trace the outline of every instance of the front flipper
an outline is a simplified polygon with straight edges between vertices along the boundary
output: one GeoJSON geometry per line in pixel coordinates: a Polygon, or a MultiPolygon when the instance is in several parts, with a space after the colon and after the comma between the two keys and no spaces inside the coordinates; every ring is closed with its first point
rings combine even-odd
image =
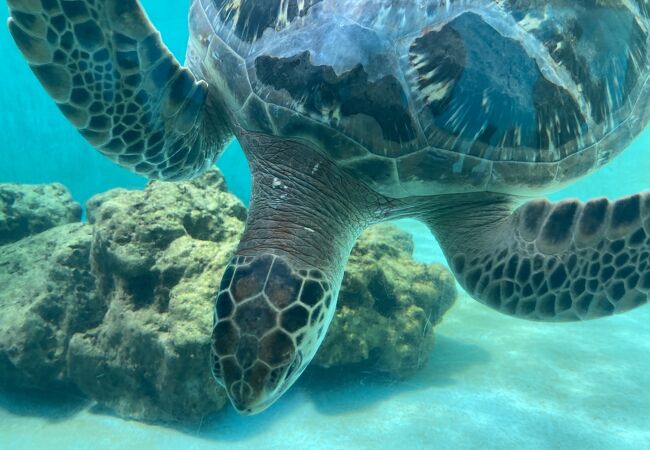
{"type": "Polygon", "coordinates": [[[583,203],[577,200],[568,200],[553,204],[545,200],[530,201],[509,214],[509,199],[488,195],[482,202],[468,207],[450,208],[443,214],[430,215],[429,225],[437,236],[460,283],[476,299],[501,312],[532,320],[561,321],[592,319],[626,311],[646,303],[650,292],[650,191],[613,202],[603,198],[583,203]]]}
{"type": "Polygon", "coordinates": [[[151,178],[178,179],[191,177],[211,166],[232,134],[225,115],[220,110],[219,102],[212,98],[205,81],[197,81],[188,68],[182,68],[162,42],[137,0],[8,0],[11,14],[8,24],[12,36],[37,77],[65,115],[87,140],[103,154],[123,166],[151,178]]]}

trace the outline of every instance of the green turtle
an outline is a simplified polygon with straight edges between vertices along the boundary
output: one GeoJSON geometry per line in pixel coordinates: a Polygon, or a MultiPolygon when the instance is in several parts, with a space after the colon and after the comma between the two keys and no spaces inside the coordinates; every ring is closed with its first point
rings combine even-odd
{"type": "Polygon", "coordinates": [[[412,216],[426,223],[440,243],[458,282],[476,299],[505,314],[540,321],[572,321],[604,317],[646,304],[650,290],[650,192],[619,199],[567,200],[557,203],[529,198],[555,190],[606,164],[646,127],[649,115],[649,0],[202,0],[192,0],[189,15],[190,38],[184,67],[169,52],[137,0],[9,0],[11,34],[41,83],[68,119],[93,146],[119,164],[151,178],[174,180],[192,177],[212,166],[224,147],[236,136],[246,153],[253,175],[252,201],[246,228],[235,256],[225,271],[215,305],[211,369],[240,413],[257,413],[276,401],[299,376],[315,354],[331,320],[348,255],[360,232],[371,223],[412,216]]]}

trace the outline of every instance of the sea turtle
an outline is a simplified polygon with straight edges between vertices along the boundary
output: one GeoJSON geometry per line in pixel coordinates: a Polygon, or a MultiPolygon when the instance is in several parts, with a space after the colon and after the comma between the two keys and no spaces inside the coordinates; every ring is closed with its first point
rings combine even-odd
{"type": "Polygon", "coordinates": [[[236,253],[225,272],[215,304],[211,369],[239,412],[256,413],[271,405],[297,379],[314,355],[333,316],[346,261],[357,236],[369,224],[401,217],[414,217],[426,223],[440,243],[458,281],[476,299],[501,312],[529,320],[570,321],[608,316],[647,303],[650,290],[650,191],[616,201],[600,198],[584,203],[571,199],[556,203],[528,197],[552,191],[604,165],[627,146],[649,122],[649,0],[192,0],[189,14],[190,36],[185,67],[170,54],[137,0],[9,0],[11,34],[41,83],[70,121],[95,148],[118,163],[150,178],[174,180],[192,177],[211,167],[226,144],[236,136],[246,153],[253,175],[253,196],[246,229],[236,253]]]}

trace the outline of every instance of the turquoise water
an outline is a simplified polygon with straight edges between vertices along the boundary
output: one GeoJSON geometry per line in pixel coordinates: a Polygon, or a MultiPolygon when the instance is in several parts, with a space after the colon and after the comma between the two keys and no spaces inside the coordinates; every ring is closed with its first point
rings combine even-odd
{"type": "MultiPolygon", "coordinates": [[[[463,296],[437,331],[437,345],[428,367],[410,381],[388,385],[373,379],[319,380],[305,378],[268,412],[254,417],[241,417],[229,410],[193,429],[178,429],[141,424],[87,411],[68,411],[64,406],[11,396],[0,398],[0,449],[92,449],[321,448],[364,448],[625,449],[650,449],[650,306],[619,316],[587,323],[565,324],[536,324],[502,316],[463,296]]],[[[102,158],[70,127],[34,78],[3,28],[0,32],[0,48],[4,63],[0,66],[0,182],[40,183],[57,181],[66,185],[79,202],[112,187],[142,188],[145,181],[102,158]]],[[[624,154],[601,171],[558,193],[551,198],[608,196],[614,198],[650,188],[650,132],[643,134],[624,154]]],[[[183,56],[186,39],[186,1],[144,0],[143,4],[175,54],[183,56]]],[[[250,193],[247,166],[236,143],[219,161],[232,191],[246,201],[250,193]]],[[[417,259],[428,262],[443,260],[437,244],[421,224],[406,219],[399,225],[415,234],[417,259]]]]}

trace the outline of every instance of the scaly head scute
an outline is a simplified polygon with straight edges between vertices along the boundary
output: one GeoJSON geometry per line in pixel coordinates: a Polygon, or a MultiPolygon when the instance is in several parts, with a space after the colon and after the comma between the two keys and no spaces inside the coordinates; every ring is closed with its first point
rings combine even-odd
{"type": "Polygon", "coordinates": [[[238,256],[233,259],[224,274],[215,309],[215,324],[213,332],[212,368],[215,378],[226,390],[237,411],[250,414],[258,412],[268,407],[292,385],[314,355],[332,316],[332,284],[319,269],[294,269],[285,257],[263,254],[255,257],[238,256]]]}

